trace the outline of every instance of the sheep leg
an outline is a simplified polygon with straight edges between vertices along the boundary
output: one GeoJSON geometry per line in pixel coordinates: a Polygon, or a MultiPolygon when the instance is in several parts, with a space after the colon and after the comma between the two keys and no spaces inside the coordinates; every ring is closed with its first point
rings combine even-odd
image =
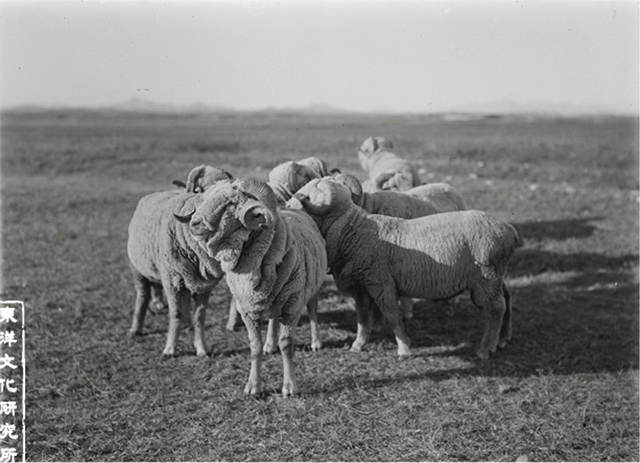
{"type": "Polygon", "coordinates": [[[480,359],[488,359],[490,353],[495,352],[498,344],[500,332],[502,328],[504,315],[506,311],[505,297],[504,297],[501,284],[498,288],[484,286],[476,287],[471,290],[471,298],[474,304],[482,309],[485,320],[485,327],[483,336],[477,354],[480,359]]]}
{"type": "Polygon", "coordinates": [[[266,339],[265,343],[263,347],[263,351],[264,355],[269,355],[273,354],[277,351],[278,337],[279,321],[278,317],[274,317],[268,320],[268,325],[266,339]]]}
{"type": "Polygon", "coordinates": [[[194,346],[196,350],[196,354],[199,358],[207,355],[205,342],[204,339],[204,329],[206,309],[210,294],[210,290],[209,292],[194,295],[195,311],[193,316],[194,334],[194,346]]]}
{"type": "Polygon", "coordinates": [[[363,347],[366,343],[371,329],[372,315],[371,299],[367,293],[363,292],[358,292],[354,294],[357,319],[357,331],[356,338],[351,347],[351,352],[361,352],[363,347]]]}
{"type": "Polygon", "coordinates": [[[311,337],[311,347],[312,351],[316,352],[322,348],[322,343],[320,339],[318,322],[317,315],[318,295],[312,297],[307,304],[307,308],[310,325],[311,337]]]}
{"type": "Polygon", "coordinates": [[[511,340],[512,336],[512,312],[511,295],[506,286],[503,283],[502,289],[506,308],[503,319],[499,337],[498,348],[502,349],[506,347],[507,343],[511,340]]]}
{"type": "Polygon", "coordinates": [[[279,331],[279,347],[281,352],[283,363],[283,380],[282,393],[283,397],[288,397],[296,394],[295,373],[295,366],[293,361],[294,349],[294,336],[296,327],[302,312],[302,306],[290,313],[283,311],[279,331]]]}
{"type": "Polygon", "coordinates": [[[149,305],[150,295],[150,282],[135,269],[131,267],[133,278],[134,286],[136,294],[134,311],[132,323],[129,334],[133,336],[142,334],[142,328],[146,312],[149,305]]]}
{"type": "Polygon", "coordinates": [[[162,286],[151,285],[151,300],[150,307],[158,312],[162,311],[166,309],[166,305],[164,301],[162,286]]]}
{"type": "Polygon", "coordinates": [[[190,309],[190,294],[186,289],[177,290],[171,289],[167,291],[165,287],[169,311],[169,326],[166,345],[162,353],[163,356],[171,356],[175,355],[175,350],[181,321],[188,322],[190,309]]]}
{"type": "Polygon", "coordinates": [[[234,331],[235,327],[237,323],[238,311],[237,311],[235,298],[232,296],[230,304],[228,318],[226,326],[226,331],[234,331]]]}
{"type": "Polygon", "coordinates": [[[367,290],[373,301],[380,309],[382,313],[389,321],[395,336],[398,348],[397,352],[398,356],[403,357],[410,356],[410,342],[403,325],[401,312],[398,303],[398,297],[395,288],[389,285],[368,286],[367,290]]]}
{"type": "Polygon", "coordinates": [[[261,322],[260,318],[251,318],[241,312],[241,316],[246,327],[249,339],[251,355],[251,365],[249,378],[244,390],[244,394],[249,394],[253,396],[259,395],[262,391],[261,372],[262,355],[261,322]]]}

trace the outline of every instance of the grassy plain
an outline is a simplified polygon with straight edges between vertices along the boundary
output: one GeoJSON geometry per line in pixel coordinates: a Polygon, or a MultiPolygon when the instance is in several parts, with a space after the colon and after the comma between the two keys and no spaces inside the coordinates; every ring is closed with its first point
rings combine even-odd
{"type": "Polygon", "coordinates": [[[638,461],[638,119],[626,118],[495,117],[478,120],[450,120],[435,116],[304,116],[271,114],[165,115],[61,111],[2,115],[2,192],[4,298],[23,299],[27,305],[27,460],[36,461],[367,460],[514,460],[524,454],[532,461],[638,461]],[[516,225],[526,243],[513,258],[508,282],[514,298],[514,338],[510,346],[483,363],[473,356],[482,334],[481,316],[466,297],[438,310],[418,302],[415,319],[407,326],[415,356],[405,360],[395,358],[395,342],[387,330],[374,338],[365,353],[355,354],[346,350],[356,333],[352,301],[338,294],[330,282],[324,289],[319,311],[324,349],[312,354],[306,317],[298,328],[296,362],[301,394],[290,400],[277,396],[283,372],[279,355],[268,358],[263,366],[267,393],[261,400],[244,397],[242,390],[250,368],[245,328],[229,333],[224,330],[229,294],[223,283],[213,293],[207,320],[207,340],[213,354],[207,359],[196,358],[189,333],[181,333],[178,357],[161,361],[167,314],[148,315],[146,335],[133,341],[126,339],[134,298],[126,254],[127,225],[138,199],[149,192],[173,188],[170,182],[202,163],[224,167],[236,175],[265,179],[269,169],[282,161],[314,155],[363,178],[355,155],[360,142],[373,134],[393,140],[397,152],[424,169],[424,181],[448,181],[462,192],[471,207],[489,212],[516,225]]]}

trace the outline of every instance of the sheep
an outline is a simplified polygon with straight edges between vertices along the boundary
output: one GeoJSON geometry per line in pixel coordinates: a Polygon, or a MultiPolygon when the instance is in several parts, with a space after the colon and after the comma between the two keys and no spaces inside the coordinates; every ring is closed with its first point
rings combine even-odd
{"type": "Polygon", "coordinates": [[[397,303],[398,296],[432,299],[448,298],[469,290],[474,304],[483,309],[485,316],[485,330],[477,355],[484,360],[498,347],[504,347],[511,338],[511,306],[510,295],[504,282],[509,260],[519,243],[518,234],[514,227],[483,212],[474,210],[443,213],[408,220],[367,213],[352,202],[348,188],[331,178],[311,181],[297,192],[295,197],[316,221],[326,242],[328,263],[339,290],[355,295],[358,320],[358,333],[351,350],[360,351],[367,340],[368,328],[365,315],[370,304],[375,303],[389,321],[394,332],[400,356],[410,355],[409,340],[404,330],[397,303]]]}
{"type": "Polygon", "coordinates": [[[180,191],[170,191],[148,194],[140,200],[129,224],[127,250],[136,293],[135,308],[129,335],[141,334],[145,315],[149,302],[151,286],[161,285],[167,298],[169,309],[169,326],[166,344],[162,356],[174,356],[180,321],[188,322],[190,315],[190,296],[194,299],[196,310],[193,318],[194,332],[194,344],[197,356],[206,356],[206,349],[204,339],[204,323],[206,304],[211,291],[222,278],[223,273],[218,262],[208,257],[190,234],[184,232],[183,228],[176,225],[173,214],[184,209],[189,210],[202,200],[202,195],[180,191]]]}
{"type": "Polygon", "coordinates": [[[223,169],[206,165],[201,165],[191,169],[187,177],[187,182],[185,183],[179,180],[174,180],[172,183],[177,186],[183,188],[188,192],[195,193],[202,193],[210,186],[221,180],[233,180],[234,178],[230,173],[223,169]]]}
{"type": "Polygon", "coordinates": [[[203,201],[189,214],[175,217],[181,222],[188,223],[188,232],[210,259],[219,262],[238,309],[247,328],[251,352],[251,370],[244,392],[253,395],[259,394],[262,388],[261,375],[261,343],[260,322],[262,318],[278,318],[280,322],[279,344],[283,361],[283,380],[282,395],[286,397],[296,392],[293,358],[293,333],[305,304],[315,304],[317,295],[327,270],[327,260],[324,240],[313,220],[303,211],[279,210],[276,196],[268,184],[252,179],[242,179],[229,184],[218,184],[205,192],[203,201]]]}
{"type": "MultiPolygon", "coordinates": [[[[281,207],[285,207],[285,202],[290,199],[297,190],[312,179],[327,176],[331,174],[325,162],[317,157],[310,157],[297,161],[287,161],[280,164],[269,172],[269,185],[275,193],[278,199],[278,203],[281,207]]],[[[322,348],[322,344],[320,340],[315,304],[309,312],[309,317],[311,332],[311,350],[316,351],[322,348]]],[[[278,322],[274,319],[270,319],[267,338],[263,350],[265,354],[274,353],[276,349],[275,336],[278,322]]],[[[238,313],[233,304],[230,307],[226,327],[227,331],[233,331],[237,323],[238,313]]]]}
{"type": "MultiPolygon", "coordinates": [[[[185,183],[179,180],[173,180],[172,183],[177,186],[184,189],[188,192],[195,193],[200,193],[206,190],[208,187],[221,180],[233,180],[233,175],[223,169],[206,165],[201,165],[191,169],[187,176],[187,182],[185,183]]],[[[164,299],[161,285],[151,284],[151,299],[149,304],[149,308],[152,312],[165,310],[166,306],[164,299]]]]}
{"type": "Polygon", "coordinates": [[[333,179],[341,183],[350,189],[352,201],[370,214],[378,214],[407,219],[421,217],[437,213],[464,210],[465,206],[461,195],[450,185],[442,183],[422,185],[404,192],[386,191],[366,192],[357,178],[348,174],[338,174],[333,176],[333,179]]]}
{"type": "Polygon", "coordinates": [[[399,157],[391,151],[393,147],[392,143],[382,137],[369,137],[362,144],[358,152],[358,157],[363,170],[368,173],[369,178],[365,186],[366,191],[370,192],[384,190],[406,191],[422,183],[417,170],[410,162],[399,157]]]}
{"type": "Polygon", "coordinates": [[[315,157],[311,157],[298,161],[287,161],[280,164],[275,167],[269,172],[268,179],[268,183],[275,193],[278,199],[279,204],[282,205],[291,198],[296,191],[312,179],[319,178],[330,175],[330,172],[327,167],[325,162],[315,157]]]}
{"type": "MultiPolygon", "coordinates": [[[[405,192],[387,191],[379,191],[371,193],[363,191],[362,186],[357,178],[348,174],[338,174],[333,176],[333,179],[341,183],[350,189],[352,201],[369,213],[377,214],[406,219],[410,219],[427,216],[432,214],[465,210],[464,202],[460,194],[450,185],[442,183],[422,185],[405,192]]],[[[413,317],[412,304],[411,298],[399,298],[404,318],[409,319],[413,317]]],[[[379,312],[375,311],[371,313],[378,316],[379,312]]]]}

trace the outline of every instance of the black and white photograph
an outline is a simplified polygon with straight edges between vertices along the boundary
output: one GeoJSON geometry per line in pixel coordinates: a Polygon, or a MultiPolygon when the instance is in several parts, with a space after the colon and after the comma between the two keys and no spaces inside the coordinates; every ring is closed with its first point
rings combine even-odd
{"type": "Polygon", "coordinates": [[[640,3],[635,0],[0,0],[0,461],[261,462],[640,461],[639,338],[639,119],[640,3]]]}

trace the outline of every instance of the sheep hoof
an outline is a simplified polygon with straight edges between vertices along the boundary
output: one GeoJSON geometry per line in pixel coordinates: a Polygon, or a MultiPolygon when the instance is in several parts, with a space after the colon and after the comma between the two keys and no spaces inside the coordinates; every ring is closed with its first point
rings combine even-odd
{"type": "Polygon", "coordinates": [[[227,323],[226,328],[227,331],[234,332],[235,330],[235,324],[233,323],[227,323]]]}
{"type": "Polygon", "coordinates": [[[266,356],[275,354],[277,352],[277,348],[275,345],[269,344],[265,344],[263,348],[263,354],[266,356]]]}
{"type": "Polygon", "coordinates": [[[507,347],[508,341],[507,339],[503,339],[505,340],[500,340],[497,345],[498,349],[503,349],[507,347]]]}
{"type": "Polygon", "coordinates": [[[249,381],[245,387],[244,390],[244,394],[253,396],[254,397],[259,396],[262,392],[260,384],[256,382],[256,383],[249,381]]]}
{"type": "Polygon", "coordinates": [[[293,382],[289,382],[291,383],[287,383],[283,384],[282,391],[282,395],[284,398],[289,397],[295,395],[295,386],[293,382]]]}
{"type": "Polygon", "coordinates": [[[477,357],[481,359],[482,360],[488,360],[489,358],[489,352],[483,350],[479,350],[477,353],[477,357]]]}
{"type": "Polygon", "coordinates": [[[171,347],[165,347],[165,348],[161,354],[162,358],[170,358],[175,356],[175,348],[171,347]]]}
{"type": "Polygon", "coordinates": [[[322,343],[319,341],[315,341],[311,343],[311,348],[313,352],[315,352],[319,351],[322,347],[322,343]]]}
{"type": "Polygon", "coordinates": [[[350,352],[362,352],[362,346],[355,343],[353,344],[352,345],[350,349],[350,352]]]}
{"type": "Polygon", "coordinates": [[[403,358],[407,358],[412,356],[412,354],[410,350],[408,349],[401,349],[399,348],[397,353],[398,357],[403,358]]]}
{"type": "Polygon", "coordinates": [[[128,337],[130,338],[134,338],[142,335],[142,330],[138,329],[131,329],[128,333],[128,337]]]}
{"type": "Polygon", "coordinates": [[[196,356],[199,357],[207,357],[207,353],[206,350],[197,350],[196,352],[196,356]]]}

